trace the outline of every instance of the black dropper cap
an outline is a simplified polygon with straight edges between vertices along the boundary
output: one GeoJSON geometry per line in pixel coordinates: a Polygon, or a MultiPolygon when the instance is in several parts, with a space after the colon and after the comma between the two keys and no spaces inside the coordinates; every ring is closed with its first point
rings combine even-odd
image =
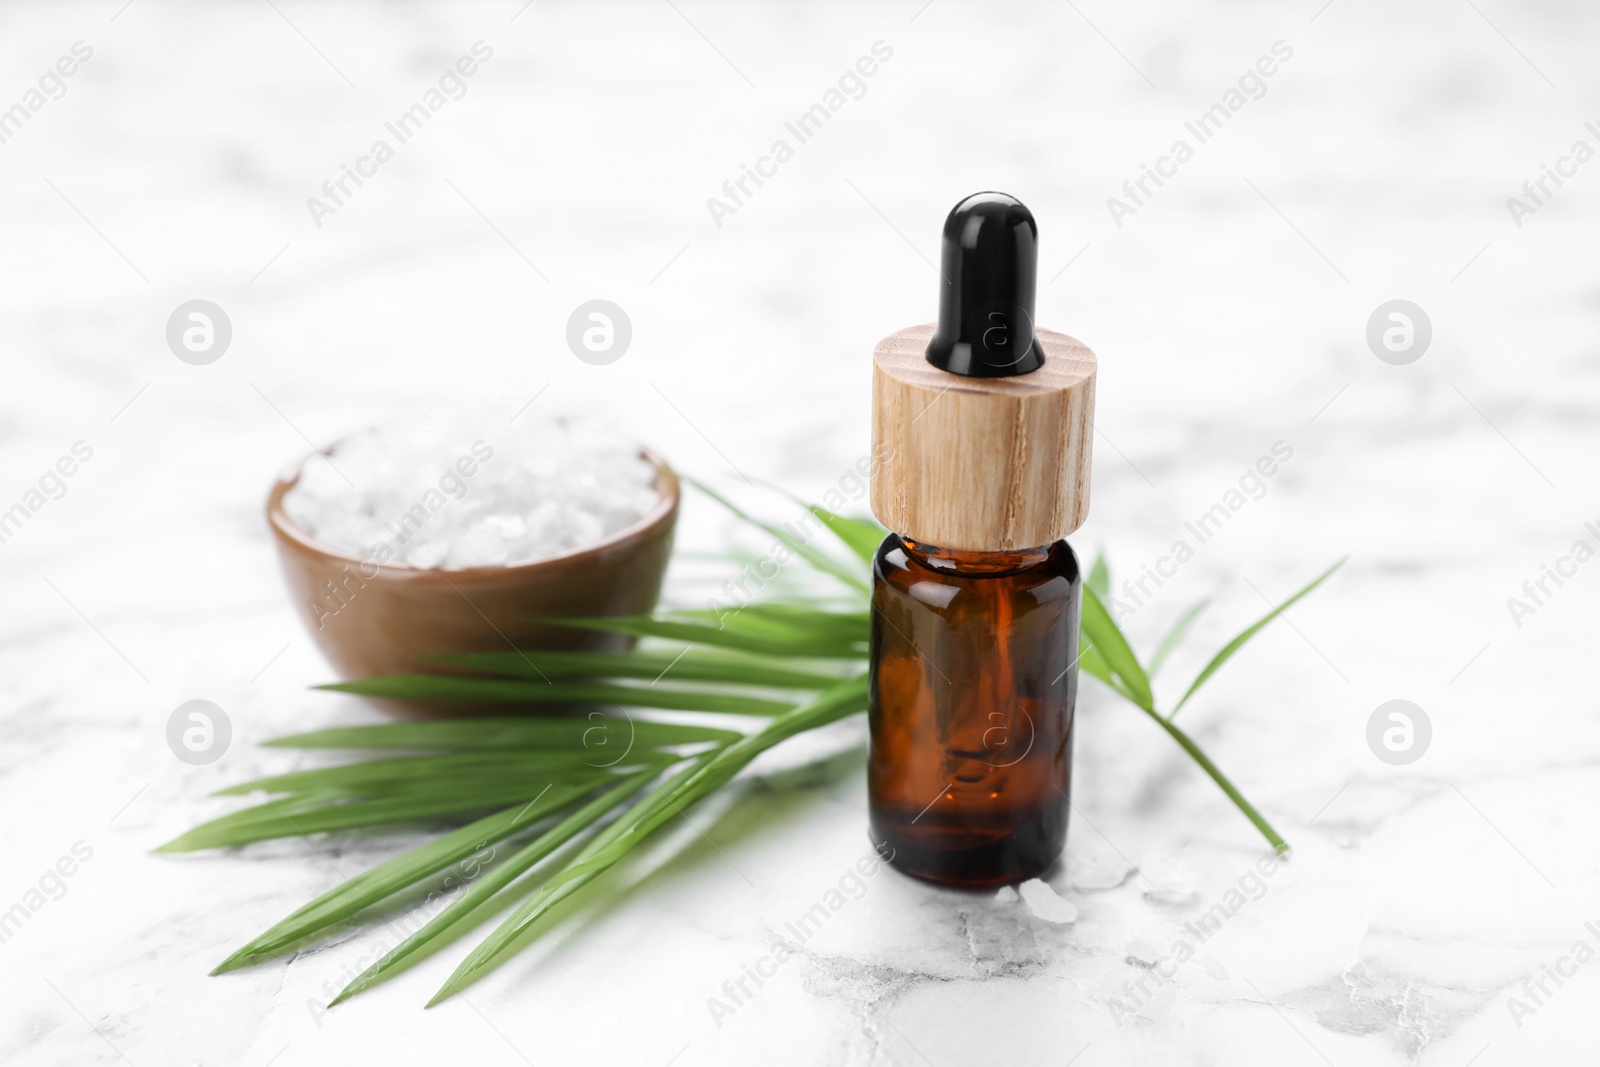
{"type": "Polygon", "coordinates": [[[944,225],[942,243],[942,284],[938,326],[925,354],[928,361],[938,368],[968,377],[1002,377],[1022,375],[1038,369],[1044,363],[1044,353],[1035,336],[1033,319],[1037,268],[1037,226],[1031,213],[1018,199],[1003,193],[990,191],[971,195],[953,207],[944,225]]]}

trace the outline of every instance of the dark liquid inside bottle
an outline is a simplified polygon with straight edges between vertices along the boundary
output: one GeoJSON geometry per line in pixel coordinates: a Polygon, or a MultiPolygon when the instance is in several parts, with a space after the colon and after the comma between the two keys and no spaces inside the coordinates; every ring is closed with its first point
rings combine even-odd
{"type": "Polygon", "coordinates": [[[1044,873],[1064,848],[1069,808],[1072,728],[1076,694],[1081,577],[1076,557],[1066,542],[1009,553],[956,552],[919,544],[891,534],[875,554],[871,644],[869,799],[873,838],[895,867],[918,878],[953,886],[986,887],[1015,883],[1044,873]]]}

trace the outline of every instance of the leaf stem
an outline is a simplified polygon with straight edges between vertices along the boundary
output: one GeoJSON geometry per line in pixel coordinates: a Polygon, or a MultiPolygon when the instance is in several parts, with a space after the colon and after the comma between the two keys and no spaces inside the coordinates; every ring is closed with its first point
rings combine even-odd
{"type": "Polygon", "coordinates": [[[1217,784],[1274,848],[1276,854],[1282,856],[1287,855],[1291,849],[1288,844],[1187,734],[1166,717],[1151,709],[1141,708],[1171,736],[1185,751],[1217,784]]]}

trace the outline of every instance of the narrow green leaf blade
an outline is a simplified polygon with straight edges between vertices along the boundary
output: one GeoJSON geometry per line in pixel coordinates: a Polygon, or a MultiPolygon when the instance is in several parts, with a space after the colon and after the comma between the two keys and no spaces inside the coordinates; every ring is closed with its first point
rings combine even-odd
{"type": "Polygon", "coordinates": [[[766,658],[712,652],[706,649],[690,648],[677,651],[637,651],[629,653],[555,652],[500,652],[436,656],[431,659],[496,675],[554,681],[576,679],[624,678],[754,685],[772,688],[818,689],[837,683],[839,675],[786,666],[766,658]]]}
{"type": "Polygon", "coordinates": [[[1094,645],[1089,643],[1086,638],[1081,638],[1080,643],[1078,665],[1084,671],[1110,685],[1113,680],[1111,669],[1104,657],[1094,645]]]}
{"type": "Polygon", "coordinates": [[[864,561],[870,563],[878,547],[890,532],[870,517],[851,517],[839,515],[819,505],[811,504],[797,494],[779,485],[764,482],[809,510],[827,525],[841,542],[864,561]]]}
{"type": "MultiPolygon", "coordinates": [[[[642,616],[586,619],[564,618],[544,621],[573,628],[625,634],[640,637],[654,637],[689,643],[716,646],[759,655],[799,658],[844,659],[863,659],[866,655],[866,633],[855,639],[843,641],[836,639],[777,638],[749,633],[739,627],[710,625],[701,622],[642,616]]],[[[731,608],[724,617],[737,617],[731,608]]]]}
{"type": "MultiPolygon", "coordinates": [[[[390,793],[403,790],[408,785],[427,787],[445,781],[462,779],[486,783],[535,777],[554,782],[571,779],[589,779],[609,761],[581,750],[548,752],[514,750],[502,753],[477,753],[370,760],[270,776],[229,786],[213,794],[218,796],[247,795],[258,790],[268,793],[289,793],[323,789],[333,789],[352,795],[371,795],[371,791],[390,793]]],[[[641,758],[648,758],[651,750],[641,749],[641,758]]]]}
{"type": "Polygon", "coordinates": [[[818,505],[808,505],[809,510],[826,524],[839,540],[862,560],[870,564],[879,547],[890,532],[873,520],[838,515],[818,505]]]}
{"type": "MultiPolygon", "coordinates": [[[[311,833],[404,823],[495,808],[530,799],[548,784],[546,779],[532,778],[526,780],[480,784],[470,780],[457,780],[441,785],[438,792],[333,803],[326,795],[319,795],[317,806],[304,810],[295,805],[295,798],[275,800],[203,824],[154,850],[163,854],[242,844],[282,837],[305,836],[311,833]]],[[[605,772],[595,772],[593,782],[612,776],[605,772]]]]}
{"type": "Polygon", "coordinates": [[[816,569],[836,578],[855,589],[865,597],[871,592],[863,574],[810,545],[808,540],[797,537],[785,527],[755,519],[712,489],[695,479],[679,475],[739,518],[767,532],[816,569]]]}
{"type": "Polygon", "coordinates": [[[657,773],[657,768],[630,777],[570,814],[558,824],[488,871],[426,924],[352,980],[327,1006],[333,1006],[391,977],[416,954],[441,942],[447,933],[454,936],[487,918],[492,912],[487,909],[475,917],[474,913],[543,859],[605,815],[657,773]]]}
{"type": "Polygon", "coordinates": [[[716,691],[691,691],[666,687],[569,682],[545,684],[537,682],[441,675],[394,675],[323,685],[315,688],[389,699],[513,703],[544,703],[548,702],[617,705],[766,716],[784,713],[794,707],[791,703],[716,691]]]}
{"type": "Polygon", "coordinates": [[[494,813],[367,870],[302,907],[232,954],[211,972],[218,974],[260,961],[317,932],[327,928],[567,806],[585,792],[588,787],[550,787],[532,801],[494,813]]]}
{"type": "Polygon", "coordinates": [[[1086,639],[1081,639],[1078,664],[1083,671],[1098,679],[1130,702],[1137,703],[1133,695],[1122,681],[1112,671],[1109,665],[1096,647],[1088,643],[1086,639]]]}
{"type": "Polygon", "coordinates": [[[1259,831],[1278,855],[1286,855],[1291,848],[1259,811],[1251,804],[1198,745],[1170,720],[1151,709],[1144,709],[1147,715],[1167,732],[1219,787],[1259,831]]]}
{"type": "Polygon", "coordinates": [[[1232,640],[1205,666],[1173,709],[1173,717],[1205,681],[1211,676],[1254,635],[1299,600],[1308,594],[1341,567],[1348,557],[1338,561],[1232,640]]]}
{"type": "Polygon", "coordinates": [[[1086,585],[1103,601],[1109,599],[1109,591],[1110,579],[1108,566],[1103,553],[1097,553],[1086,579],[1086,585]]]}
{"type": "Polygon", "coordinates": [[[1147,710],[1153,706],[1149,680],[1123,635],[1096,593],[1085,585],[1083,592],[1082,619],[1083,633],[1103,656],[1110,670],[1125,684],[1135,703],[1147,710]]]}
{"type": "Polygon", "coordinates": [[[286,819],[347,799],[336,791],[308,793],[278,798],[255,807],[235,811],[202,824],[151,850],[156,854],[184,852],[213,847],[221,847],[232,843],[230,836],[238,826],[254,826],[271,814],[286,819]]]}
{"type": "Polygon", "coordinates": [[[673,618],[684,621],[701,621],[722,631],[780,644],[822,644],[842,649],[854,649],[863,638],[870,623],[870,616],[865,612],[844,613],[772,603],[750,603],[740,607],[711,610],[688,610],[674,613],[673,618]]]}
{"type": "Polygon", "coordinates": [[[787,738],[860,710],[867,704],[866,676],[858,676],[819,694],[814,700],[717,752],[697,758],[591,841],[574,861],[551,878],[491,934],[462,963],[430,1002],[430,1006],[464,988],[508,953],[528,928],[557,904],[608,869],[655,830],[703,796],[723,785],[761,752],[787,738]]]}
{"type": "Polygon", "coordinates": [[[652,748],[706,742],[721,743],[739,738],[743,733],[723,729],[610,716],[593,712],[583,717],[554,717],[478,718],[408,722],[327,729],[283,737],[265,742],[265,746],[304,749],[434,749],[473,751],[592,749],[601,738],[607,743],[631,739],[637,745],[652,748]]]}
{"type": "Polygon", "coordinates": [[[1197,618],[1210,603],[1208,597],[1196,603],[1180,616],[1163,638],[1151,659],[1148,671],[1149,677],[1154,678],[1167,658],[1180,644],[1197,618]]]}

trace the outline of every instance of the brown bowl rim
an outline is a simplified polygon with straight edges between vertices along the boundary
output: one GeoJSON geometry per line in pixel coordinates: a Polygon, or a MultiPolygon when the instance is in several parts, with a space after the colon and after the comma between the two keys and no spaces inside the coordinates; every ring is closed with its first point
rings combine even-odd
{"type": "MultiPolygon", "coordinates": [[[[665,460],[651,450],[642,448],[639,454],[655,467],[660,495],[654,506],[637,521],[599,540],[561,553],[519,563],[461,568],[423,568],[389,562],[380,563],[332,549],[295,525],[283,508],[283,498],[298,481],[305,464],[313,458],[311,454],[276,479],[265,501],[268,522],[275,535],[300,550],[333,563],[361,567],[374,566],[384,577],[406,581],[460,581],[472,584],[501,581],[530,575],[544,569],[556,568],[596,556],[636,539],[669,522],[678,509],[681,493],[680,480],[665,460]]],[[[369,580],[377,576],[362,571],[360,576],[369,580]]]]}

